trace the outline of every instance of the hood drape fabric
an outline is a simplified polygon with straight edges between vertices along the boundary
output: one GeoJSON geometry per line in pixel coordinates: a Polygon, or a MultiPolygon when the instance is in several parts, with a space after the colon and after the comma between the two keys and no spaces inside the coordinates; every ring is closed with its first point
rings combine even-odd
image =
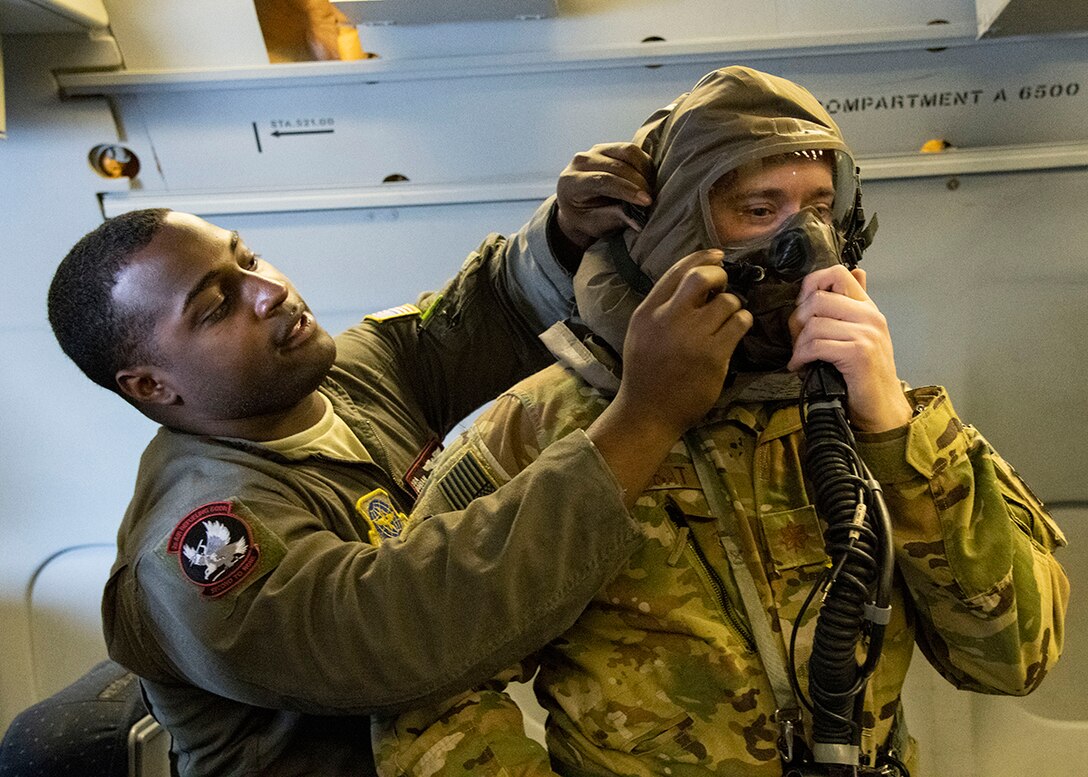
{"type": "Polygon", "coordinates": [[[842,223],[853,203],[857,183],[853,159],[837,125],[815,97],[805,89],[785,79],[740,66],[716,70],[703,77],[692,90],[650,116],[632,138],[651,158],[656,176],[652,182],[654,200],[641,233],[628,229],[600,241],[588,250],[575,277],[575,295],[580,318],[621,355],[629,318],[642,297],[622,277],[616,266],[628,259],[654,282],[674,263],[697,250],[721,247],[714,230],[709,204],[709,190],[723,175],[741,165],[770,156],[804,150],[834,150],[835,154],[835,222],[842,223]]]}

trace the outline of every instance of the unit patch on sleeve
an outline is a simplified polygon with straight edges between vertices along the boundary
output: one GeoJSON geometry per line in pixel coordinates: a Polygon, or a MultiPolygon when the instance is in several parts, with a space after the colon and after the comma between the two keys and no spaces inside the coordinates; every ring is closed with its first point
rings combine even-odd
{"type": "Polygon", "coordinates": [[[193,510],[180,521],[170,535],[167,545],[167,553],[176,556],[183,575],[200,588],[203,595],[214,598],[227,592],[243,581],[257,568],[261,552],[249,522],[242,517],[230,500],[206,504],[193,510]]]}
{"type": "Polygon", "coordinates": [[[397,510],[393,500],[385,490],[380,488],[372,491],[359,498],[356,503],[356,511],[367,524],[369,541],[376,546],[387,540],[399,537],[408,526],[409,520],[405,514],[397,510]]]}

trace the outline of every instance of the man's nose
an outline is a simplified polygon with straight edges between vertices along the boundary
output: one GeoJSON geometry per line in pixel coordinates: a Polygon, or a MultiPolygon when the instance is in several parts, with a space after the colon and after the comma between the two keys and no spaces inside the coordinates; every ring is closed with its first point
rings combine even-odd
{"type": "Polygon", "coordinates": [[[252,273],[247,279],[247,283],[255,314],[260,318],[265,318],[272,314],[278,306],[288,299],[289,293],[286,283],[280,280],[252,273]]]}
{"type": "Polygon", "coordinates": [[[794,216],[804,207],[804,204],[800,202],[787,202],[780,211],[780,218],[776,226],[780,226],[780,225],[794,216]]]}

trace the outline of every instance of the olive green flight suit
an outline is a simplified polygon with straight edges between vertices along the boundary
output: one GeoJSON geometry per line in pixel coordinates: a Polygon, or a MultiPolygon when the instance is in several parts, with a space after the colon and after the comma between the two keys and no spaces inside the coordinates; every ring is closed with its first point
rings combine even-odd
{"type": "Polygon", "coordinates": [[[110,656],[140,675],[152,712],[172,735],[182,776],[373,774],[367,712],[399,710],[471,687],[563,631],[641,541],[611,473],[586,436],[577,434],[543,457],[577,464],[577,480],[546,464],[538,472],[527,471],[511,489],[466,511],[427,519],[407,542],[396,536],[413,504],[420,459],[457,421],[513,382],[550,361],[535,333],[570,308],[570,280],[550,255],[545,236],[546,204],[525,230],[509,240],[491,235],[438,297],[366,320],[337,337],[337,361],[320,389],[368,452],[368,461],[346,461],[319,455],[293,462],[258,444],[160,430],[143,456],[133,499],[118,535],[118,556],[102,602],[110,656]],[[532,518],[518,512],[519,501],[539,493],[564,496],[551,502],[556,512],[532,518]],[[395,519],[375,535],[378,514],[395,519]],[[602,507],[592,512],[582,509],[591,499],[602,507]],[[558,557],[538,552],[547,545],[558,557]]]}

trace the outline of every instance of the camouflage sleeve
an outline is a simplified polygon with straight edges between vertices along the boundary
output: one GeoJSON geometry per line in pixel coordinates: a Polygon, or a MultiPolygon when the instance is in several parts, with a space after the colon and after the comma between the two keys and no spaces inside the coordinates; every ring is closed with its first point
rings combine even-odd
{"type": "Polygon", "coordinates": [[[929,387],[909,392],[917,413],[904,432],[859,437],[860,450],[875,477],[881,482],[892,518],[898,567],[918,611],[917,638],[920,648],[937,670],[958,688],[1023,696],[1036,688],[1061,652],[1069,586],[1067,577],[1051,552],[1066,544],[1063,534],[1025,483],[976,430],[960,421],[943,389],[929,387]]]}
{"type": "Polygon", "coordinates": [[[504,672],[487,685],[459,695],[440,704],[406,713],[394,718],[372,718],[371,732],[375,761],[379,777],[538,777],[552,774],[546,749],[525,734],[521,710],[512,698],[501,690],[507,681],[530,678],[532,668],[525,665],[504,672]]]}

